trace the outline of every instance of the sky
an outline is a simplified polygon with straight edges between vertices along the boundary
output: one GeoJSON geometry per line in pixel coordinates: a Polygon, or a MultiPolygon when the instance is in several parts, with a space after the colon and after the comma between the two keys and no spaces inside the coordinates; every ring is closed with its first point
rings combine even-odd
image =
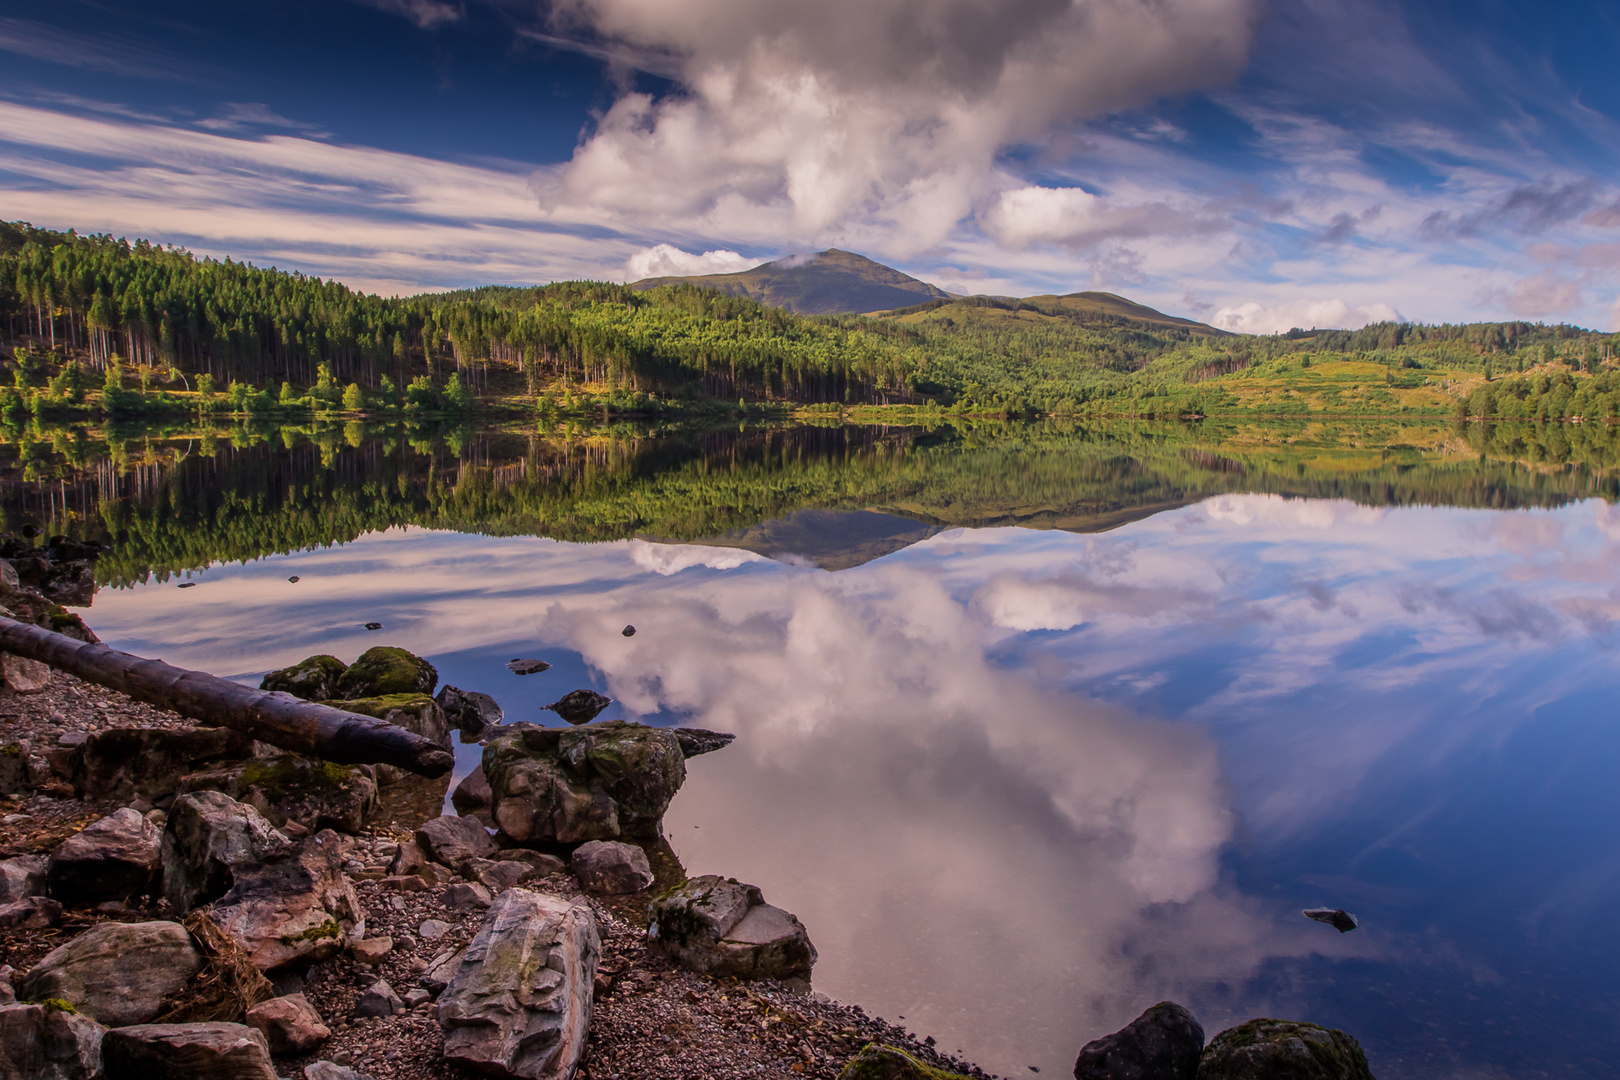
{"type": "Polygon", "coordinates": [[[113,233],[340,279],[362,290],[398,294],[471,285],[730,271],[831,245],[857,251],[955,292],[1030,295],[1100,288],[1229,329],[1264,332],[1401,318],[1428,322],[1518,319],[1620,328],[1620,8],[1591,0],[1273,0],[594,0],[58,1],[49,5],[0,0],[0,218],[113,233]]]}

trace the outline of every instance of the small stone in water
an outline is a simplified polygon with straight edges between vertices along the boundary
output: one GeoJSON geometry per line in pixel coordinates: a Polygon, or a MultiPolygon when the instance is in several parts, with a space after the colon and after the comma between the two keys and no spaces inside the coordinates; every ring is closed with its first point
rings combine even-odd
{"type": "Polygon", "coordinates": [[[555,712],[570,724],[576,726],[588,723],[612,703],[612,699],[590,690],[581,690],[571,692],[558,701],[542,707],[555,712]]]}
{"type": "Polygon", "coordinates": [[[632,625],[627,624],[621,632],[623,637],[633,637],[636,632],[636,628],[632,625]]]}
{"type": "Polygon", "coordinates": [[[197,582],[188,582],[179,583],[177,587],[183,589],[195,587],[197,582]]]}
{"type": "Polygon", "coordinates": [[[520,658],[509,661],[506,666],[513,672],[520,675],[525,675],[543,672],[551,667],[549,663],[542,660],[520,658]]]}
{"type": "Polygon", "coordinates": [[[381,629],[383,624],[379,622],[369,622],[365,624],[365,628],[369,631],[373,631],[381,629]]]}
{"type": "Polygon", "coordinates": [[[1342,909],[1315,908],[1303,910],[1302,914],[1311,919],[1332,926],[1343,934],[1355,929],[1360,925],[1356,916],[1342,909]]]}
{"type": "Polygon", "coordinates": [[[300,579],[298,575],[293,575],[287,579],[289,583],[297,583],[300,579]]]}

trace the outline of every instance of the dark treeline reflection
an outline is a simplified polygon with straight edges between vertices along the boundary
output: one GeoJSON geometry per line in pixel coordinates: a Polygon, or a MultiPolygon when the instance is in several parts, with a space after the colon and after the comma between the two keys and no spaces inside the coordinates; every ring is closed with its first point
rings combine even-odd
{"type": "Polygon", "coordinates": [[[1252,492],[1351,500],[1368,505],[1438,505],[1503,508],[1555,506],[1582,498],[1620,496],[1619,429],[1604,425],[1268,426],[1049,422],[934,427],[788,427],[654,434],[632,428],[487,430],[365,425],[237,428],[190,432],[28,428],[0,441],[0,526],[103,541],[114,549],[100,564],[103,583],[122,584],[175,571],[346,541],[369,531],[403,525],[589,542],[641,536],[680,541],[735,538],[739,531],[805,509],[878,509],[936,527],[1013,525],[1093,531],[1219,493],[1252,492]]]}

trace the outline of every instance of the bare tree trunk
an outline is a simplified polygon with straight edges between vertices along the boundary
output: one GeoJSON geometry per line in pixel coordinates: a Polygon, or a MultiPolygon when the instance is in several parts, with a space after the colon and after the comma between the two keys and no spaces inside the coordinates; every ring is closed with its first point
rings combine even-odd
{"type": "Polygon", "coordinates": [[[384,721],[301,700],[285,693],[260,691],[205,673],[185,670],[111,649],[103,644],[91,645],[39,627],[0,617],[0,649],[46,664],[135,699],[210,725],[227,727],[286,750],[308,754],[341,764],[389,764],[429,777],[443,776],[453,767],[453,755],[426,738],[384,721]]]}

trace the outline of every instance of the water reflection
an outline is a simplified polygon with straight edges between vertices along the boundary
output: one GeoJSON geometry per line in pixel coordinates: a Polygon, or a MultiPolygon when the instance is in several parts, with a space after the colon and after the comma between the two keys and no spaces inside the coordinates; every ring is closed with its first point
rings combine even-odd
{"type": "Polygon", "coordinates": [[[383,641],[429,655],[448,682],[493,693],[514,719],[531,719],[560,691],[591,684],[619,701],[608,713],[738,731],[733,747],[695,760],[666,824],[688,872],[738,875],[805,920],[821,953],[816,988],[907,1022],[999,1072],[1067,1073],[1077,1047],[1167,995],[1189,1003],[1211,1031],[1256,1014],[1283,1014],[1344,1027],[1362,1038],[1378,1076],[1615,1075],[1617,942],[1605,912],[1620,895],[1620,802],[1611,779],[1620,744],[1606,716],[1616,686],[1611,646],[1620,605],[1620,516],[1597,500],[1533,512],[1385,507],[1226,493],[1093,536],[1012,528],[944,530],[898,552],[835,573],[730,547],[624,540],[594,545],[394,528],[336,547],[210,569],[186,592],[158,582],[99,594],[89,620],[110,643],[186,666],[246,676],[322,651],[348,657],[383,641]],[[1357,910],[1364,929],[1343,937],[1297,914],[1320,903],[1357,910]],[[552,672],[518,679],[502,666],[518,654],[552,660],[552,672]]]}

